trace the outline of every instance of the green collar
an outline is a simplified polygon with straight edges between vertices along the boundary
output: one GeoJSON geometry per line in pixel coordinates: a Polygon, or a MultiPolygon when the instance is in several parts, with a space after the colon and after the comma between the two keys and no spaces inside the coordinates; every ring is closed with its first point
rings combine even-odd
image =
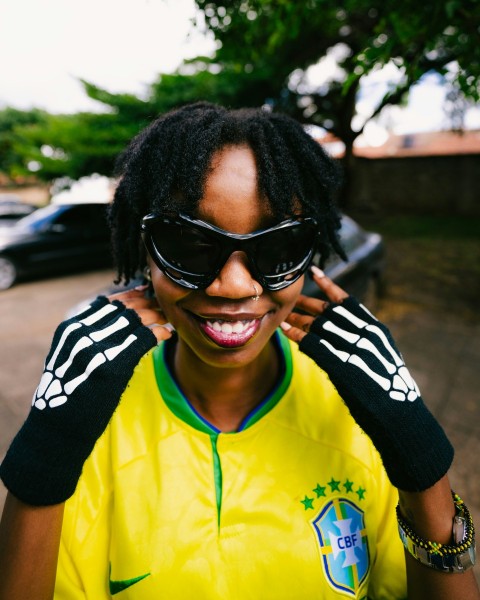
{"type": "MultiPolygon", "coordinates": [[[[190,403],[179,387],[167,363],[169,342],[163,342],[153,352],[154,367],[157,384],[163,399],[169,408],[176,416],[189,425],[198,430],[211,435],[222,433],[218,429],[201,416],[190,403]]],[[[274,388],[262,402],[254,408],[250,414],[245,418],[237,431],[242,431],[250,427],[257,422],[273,408],[283,396],[290,383],[292,375],[292,361],[291,352],[288,340],[282,333],[277,331],[273,338],[281,363],[281,374],[277,383],[274,388]]]]}

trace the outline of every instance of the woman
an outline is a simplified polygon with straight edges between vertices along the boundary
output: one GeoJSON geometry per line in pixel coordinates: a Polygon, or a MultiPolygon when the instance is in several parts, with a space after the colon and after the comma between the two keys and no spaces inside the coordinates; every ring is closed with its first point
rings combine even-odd
{"type": "Polygon", "coordinates": [[[312,276],[329,302],[301,297],[303,277],[317,251],[324,261],[332,250],[342,253],[336,236],[339,220],[332,201],[336,170],[319,146],[290,118],[260,111],[232,111],[201,102],[162,116],[134,140],[124,155],[111,217],[119,277],[127,280],[144,265],[151,283],[107,299],[101,298],[57,330],[29,417],[9,449],[0,471],[9,492],[2,522],[1,598],[57,598],[106,598],[122,593],[124,598],[294,599],[307,598],[404,598],[434,598],[479,598],[472,570],[473,527],[463,502],[451,493],[446,474],[454,453],[443,431],[426,408],[386,328],[314,266],[312,276]],[[398,517],[406,550],[398,536],[395,509],[399,497],[398,517]]]}

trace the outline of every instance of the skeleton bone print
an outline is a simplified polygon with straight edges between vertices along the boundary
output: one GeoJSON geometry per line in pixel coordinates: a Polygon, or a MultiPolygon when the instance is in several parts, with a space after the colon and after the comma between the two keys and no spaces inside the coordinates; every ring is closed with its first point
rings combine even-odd
{"type": "MultiPolygon", "coordinates": [[[[419,388],[407,369],[401,355],[392,345],[383,331],[377,324],[369,323],[339,304],[331,310],[343,318],[356,329],[359,333],[347,330],[329,320],[323,323],[322,328],[345,341],[353,346],[351,352],[339,349],[325,339],[319,340],[323,345],[343,362],[347,362],[359,368],[384,390],[389,393],[390,398],[397,401],[415,401],[420,395],[419,388]],[[384,368],[387,373],[381,374],[377,372],[370,366],[376,359],[384,368]]],[[[361,304],[357,304],[359,308],[365,312],[365,316],[378,322],[376,318],[361,304]]]]}
{"type": "Polygon", "coordinates": [[[90,305],[83,312],[76,316],[76,321],[68,323],[62,332],[59,340],[53,344],[52,349],[46,361],[44,372],[32,400],[32,405],[41,410],[48,408],[55,408],[66,403],[71,394],[83,383],[87,381],[94,371],[104,363],[115,360],[124,350],[137,340],[137,336],[131,333],[131,323],[125,316],[125,310],[115,304],[102,304],[98,309],[98,300],[96,305],[90,305]],[[111,348],[104,345],[100,350],[100,341],[107,345],[110,338],[112,344],[111,348]],[[87,348],[94,350],[94,354],[88,353],[88,363],[85,356],[87,348]],[[85,313],[85,318],[78,319],[85,313]]]}
{"type": "Polygon", "coordinates": [[[1,475],[8,489],[27,504],[48,505],[63,502],[73,494],[85,461],[109,423],[133,374],[142,357],[157,344],[157,339],[148,327],[144,326],[139,315],[116,299],[112,302],[101,295],[79,314],[60,324],[55,332],[51,348],[45,362],[45,369],[33,398],[31,410],[24,424],[14,439],[1,468],[1,475]]]}
{"type": "Polygon", "coordinates": [[[370,312],[353,297],[349,296],[340,303],[332,302],[311,322],[308,333],[300,340],[300,350],[309,356],[325,371],[359,427],[369,436],[380,454],[390,481],[399,489],[410,491],[421,491],[431,486],[445,473],[453,458],[453,450],[444,432],[423,401],[418,387],[409,372],[388,328],[374,317],[370,312]]]}

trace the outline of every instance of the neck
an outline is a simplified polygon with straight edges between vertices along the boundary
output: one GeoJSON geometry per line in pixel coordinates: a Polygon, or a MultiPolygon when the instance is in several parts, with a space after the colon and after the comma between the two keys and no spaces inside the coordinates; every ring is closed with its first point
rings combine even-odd
{"type": "Polygon", "coordinates": [[[220,368],[206,364],[190,350],[188,346],[180,341],[175,348],[173,367],[176,379],[186,397],[198,413],[222,432],[236,431],[242,422],[258,404],[262,402],[274,386],[278,379],[280,366],[277,352],[271,340],[257,358],[249,364],[239,367],[226,367],[220,368]]]}

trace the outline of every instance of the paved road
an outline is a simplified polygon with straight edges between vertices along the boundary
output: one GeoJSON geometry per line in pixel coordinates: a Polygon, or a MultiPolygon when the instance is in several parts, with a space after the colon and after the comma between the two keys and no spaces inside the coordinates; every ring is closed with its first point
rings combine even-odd
{"type": "MultiPolygon", "coordinates": [[[[480,461],[478,457],[478,443],[480,439],[480,319],[469,320],[445,312],[429,313],[425,305],[403,303],[386,299],[380,306],[379,317],[389,325],[422,392],[424,399],[445,428],[456,449],[456,457],[451,474],[452,486],[464,498],[471,509],[478,527],[480,527],[480,461]]],[[[79,301],[103,290],[114,278],[110,271],[101,271],[39,282],[25,283],[0,294],[0,459],[29,410],[31,398],[43,368],[43,360],[49,348],[52,333],[69,308],[79,301]]],[[[0,482],[0,508],[3,504],[5,491],[0,482]]]]}

